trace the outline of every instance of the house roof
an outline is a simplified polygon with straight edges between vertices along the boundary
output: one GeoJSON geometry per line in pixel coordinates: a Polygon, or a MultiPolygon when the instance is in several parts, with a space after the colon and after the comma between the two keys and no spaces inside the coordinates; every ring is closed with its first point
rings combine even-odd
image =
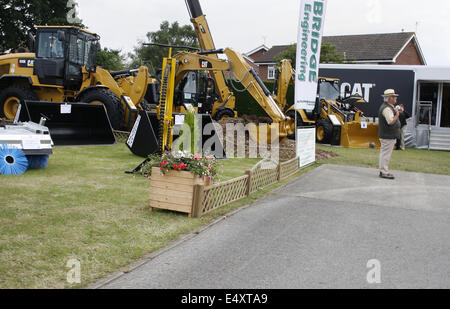
{"type": "MultiPolygon", "coordinates": [[[[364,61],[380,61],[394,62],[397,57],[412,39],[418,48],[419,55],[421,52],[414,32],[402,32],[400,33],[388,33],[380,34],[358,35],[334,36],[327,36],[323,37],[323,41],[336,46],[337,52],[345,55],[346,60],[359,62],[364,61]]],[[[421,55],[423,61],[423,55],[421,55]]]]}
{"type": "MultiPolygon", "coordinates": [[[[323,41],[336,46],[336,51],[344,55],[346,60],[353,62],[395,62],[396,59],[406,46],[413,40],[423,63],[426,63],[414,32],[403,32],[399,33],[369,34],[361,35],[323,36],[323,41]]],[[[255,61],[257,63],[274,63],[276,57],[290,45],[282,45],[273,47],[255,61]]]]}
{"type": "Polygon", "coordinates": [[[250,57],[254,54],[260,51],[261,50],[263,50],[267,52],[270,49],[267,46],[263,45],[260,46],[244,54],[246,56],[250,57]]]}
{"type": "Polygon", "coordinates": [[[282,52],[290,46],[291,45],[277,45],[279,46],[274,46],[262,55],[255,60],[255,63],[261,64],[262,63],[274,63],[275,61],[274,59],[282,52]]]}

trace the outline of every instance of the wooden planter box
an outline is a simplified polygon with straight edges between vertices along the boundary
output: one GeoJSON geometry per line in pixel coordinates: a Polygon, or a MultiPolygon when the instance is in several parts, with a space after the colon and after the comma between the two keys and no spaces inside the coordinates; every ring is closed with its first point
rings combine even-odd
{"type": "Polygon", "coordinates": [[[150,210],[153,210],[153,208],[162,209],[186,213],[191,217],[195,214],[196,210],[194,209],[195,191],[195,185],[207,185],[206,181],[199,176],[185,171],[168,171],[164,176],[158,167],[153,167],[150,184],[150,210]]]}

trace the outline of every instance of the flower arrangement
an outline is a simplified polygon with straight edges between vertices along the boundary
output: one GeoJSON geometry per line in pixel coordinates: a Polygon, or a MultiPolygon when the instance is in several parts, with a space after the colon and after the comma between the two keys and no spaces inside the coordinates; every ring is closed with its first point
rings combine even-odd
{"type": "Polygon", "coordinates": [[[210,156],[199,154],[192,154],[186,151],[176,151],[174,152],[165,153],[161,156],[155,155],[149,157],[150,161],[143,167],[142,172],[145,175],[151,175],[151,169],[154,167],[159,167],[162,173],[165,174],[170,170],[181,171],[187,171],[193,174],[203,177],[207,177],[212,180],[217,174],[217,161],[214,156],[210,156]]]}

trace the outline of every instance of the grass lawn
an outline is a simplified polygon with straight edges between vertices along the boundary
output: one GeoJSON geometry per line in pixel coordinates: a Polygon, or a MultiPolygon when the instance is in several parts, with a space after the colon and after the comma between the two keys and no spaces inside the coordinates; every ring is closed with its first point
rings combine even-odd
{"type": "MultiPolygon", "coordinates": [[[[55,148],[48,167],[42,170],[30,170],[23,176],[0,176],[0,276],[0,288],[75,288],[84,287],[125,267],[149,253],[162,248],[184,235],[195,231],[221,216],[242,206],[250,204],[283,184],[317,166],[316,164],[279,183],[262,190],[251,196],[221,208],[199,219],[190,219],[185,215],[162,210],[148,211],[149,181],[143,177],[124,174],[124,170],[131,170],[143,160],[131,154],[124,145],[99,147],[69,147],[55,148]],[[71,258],[81,261],[81,285],[71,285],[66,282],[67,270],[66,264],[71,258]]],[[[394,152],[390,165],[392,169],[450,175],[450,152],[443,152],[409,149],[394,152]]],[[[340,156],[329,160],[324,163],[377,167],[379,151],[375,149],[349,149],[318,145],[319,149],[336,152],[340,156]]],[[[231,159],[220,162],[221,181],[242,175],[257,163],[259,159],[231,159]]]]}
{"type": "MultiPolygon", "coordinates": [[[[439,174],[450,175],[450,152],[421,150],[413,148],[406,148],[406,151],[394,151],[390,161],[389,168],[393,170],[439,174]]],[[[359,166],[365,167],[378,168],[379,153],[379,149],[353,149],[320,145],[316,145],[321,150],[331,151],[338,154],[339,156],[325,161],[329,164],[335,164],[359,166]]]]}
{"type": "MultiPolygon", "coordinates": [[[[224,211],[217,211],[199,219],[190,219],[185,215],[164,211],[148,212],[149,190],[149,181],[143,177],[123,174],[125,170],[131,170],[143,160],[133,155],[124,145],[98,147],[68,147],[54,148],[54,154],[50,156],[49,167],[41,170],[30,170],[22,176],[0,176],[0,194],[2,198],[0,202],[0,288],[62,288],[86,286],[114,272],[149,253],[164,247],[184,234],[195,230],[221,215],[224,211]],[[67,271],[66,264],[69,259],[78,259],[81,263],[81,285],[69,285],[66,281],[67,271]]],[[[244,174],[245,170],[251,169],[258,161],[257,159],[234,159],[221,161],[222,180],[230,179],[244,174]]]]}

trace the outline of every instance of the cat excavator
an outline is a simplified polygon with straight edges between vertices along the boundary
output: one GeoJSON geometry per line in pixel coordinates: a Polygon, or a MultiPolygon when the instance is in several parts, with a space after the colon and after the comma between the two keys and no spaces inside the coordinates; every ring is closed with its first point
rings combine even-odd
{"type": "MultiPolygon", "coordinates": [[[[316,140],[320,143],[324,143],[351,148],[359,148],[380,147],[380,143],[378,137],[378,123],[369,122],[364,116],[363,112],[356,107],[354,103],[367,103],[359,94],[344,98],[340,97],[340,79],[332,78],[319,77],[318,84],[316,107],[312,110],[299,110],[296,112],[293,105],[288,108],[286,112],[287,116],[297,119],[296,127],[312,126],[316,126],[316,140]]],[[[295,83],[295,73],[290,60],[283,59],[275,72],[274,98],[281,110],[285,110],[287,106],[287,92],[291,82],[295,83]]],[[[292,134],[289,138],[296,138],[292,134]]]]}

